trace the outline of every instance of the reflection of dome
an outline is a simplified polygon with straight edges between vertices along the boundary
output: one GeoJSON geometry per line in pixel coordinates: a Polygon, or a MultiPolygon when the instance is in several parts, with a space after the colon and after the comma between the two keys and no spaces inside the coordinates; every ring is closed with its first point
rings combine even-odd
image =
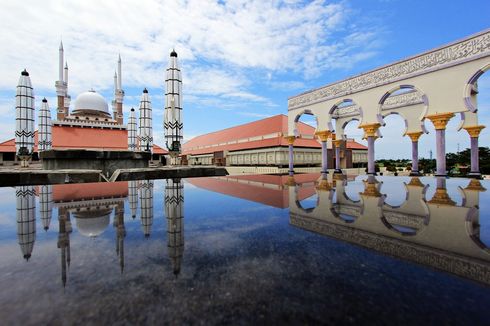
{"type": "Polygon", "coordinates": [[[108,109],[108,105],[105,99],[101,95],[92,90],[79,94],[75,101],[75,107],[73,113],[83,113],[81,112],[108,115],[109,113],[108,109]]]}
{"type": "Polygon", "coordinates": [[[112,211],[112,207],[108,209],[103,209],[86,211],[82,211],[73,213],[73,214],[76,219],[76,223],[78,231],[83,235],[89,237],[95,237],[103,233],[104,231],[110,223],[110,216],[112,211]]]}

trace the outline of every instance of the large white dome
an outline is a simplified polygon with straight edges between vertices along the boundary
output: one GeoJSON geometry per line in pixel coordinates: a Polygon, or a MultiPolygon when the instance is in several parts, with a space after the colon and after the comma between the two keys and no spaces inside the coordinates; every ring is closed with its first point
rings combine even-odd
{"type": "Polygon", "coordinates": [[[77,212],[73,214],[76,219],[76,223],[77,227],[79,233],[87,237],[95,237],[103,233],[110,223],[110,216],[113,209],[107,209],[105,210],[88,211],[82,212],[77,212]]]}
{"type": "Polygon", "coordinates": [[[75,101],[75,106],[74,111],[90,111],[90,110],[103,112],[109,114],[108,105],[104,97],[92,90],[86,92],[79,94],[75,101]]]}

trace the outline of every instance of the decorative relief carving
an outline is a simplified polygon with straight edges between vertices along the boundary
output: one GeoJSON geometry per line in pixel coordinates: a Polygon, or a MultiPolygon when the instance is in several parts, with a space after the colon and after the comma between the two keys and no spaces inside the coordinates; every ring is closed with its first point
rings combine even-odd
{"type": "Polygon", "coordinates": [[[391,224],[405,226],[414,228],[418,230],[424,227],[426,219],[425,216],[407,214],[398,212],[388,211],[385,210],[383,214],[387,222],[391,224]]]}
{"type": "Polygon", "coordinates": [[[421,74],[429,70],[440,69],[448,65],[454,65],[466,60],[485,54],[490,55],[490,32],[488,32],[446,47],[400,62],[333,84],[328,85],[313,91],[288,99],[288,110],[299,108],[320,100],[327,100],[389,83],[416,74],[421,74]]]}
{"type": "Polygon", "coordinates": [[[332,118],[343,118],[352,116],[356,116],[360,115],[360,112],[358,107],[355,103],[350,105],[342,106],[342,107],[335,109],[332,115],[332,118]]]}
{"type": "Polygon", "coordinates": [[[385,101],[382,106],[382,110],[387,110],[406,106],[418,104],[423,104],[422,95],[417,91],[413,91],[415,92],[409,92],[402,94],[389,96],[385,101]]]}

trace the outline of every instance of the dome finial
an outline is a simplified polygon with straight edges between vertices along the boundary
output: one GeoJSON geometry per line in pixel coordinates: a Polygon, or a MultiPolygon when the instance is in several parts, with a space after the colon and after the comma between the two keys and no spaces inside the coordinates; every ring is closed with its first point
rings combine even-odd
{"type": "Polygon", "coordinates": [[[175,49],[173,49],[170,55],[170,57],[177,57],[177,53],[176,53],[175,49]]]}
{"type": "Polygon", "coordinates": [[[29,74],[25,68],[21,73],[22,76],[29,76],[29,74]]]}
{"type": "Polygon", "coordinates": [[[42,101],[43,103],[47,103],[47,99],[44,97],[42,101]]]}
{"type": "Polygon", "coordinates": [[[148,91],[146,87],[145,87],[143,91],[143,93],[148,93],[148,91]]]}

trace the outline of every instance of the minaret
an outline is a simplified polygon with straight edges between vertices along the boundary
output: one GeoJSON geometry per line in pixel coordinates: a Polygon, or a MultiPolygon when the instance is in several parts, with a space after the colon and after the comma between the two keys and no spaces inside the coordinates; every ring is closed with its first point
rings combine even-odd
{"type": "Polygon", "coordinates": [[[149,180],[142,180],[139,190],[141,207],[141,222],[144,234],[147,239],[151,233],[151,228],[153,220],[153,181],[149,180]]]}
{"type": "Polygon", "coordinates": [[[44,185],[39,187],[39,192],[40,216],[41,222],[45,231],[49,230],[50,223],[52,216],[53,203],[52,192],[52,185],[44,185]]]}
{"type": "Polygon", "coordinates": [[[118,119],[117,118],[117,103],[116,101],[118,88],[117,83],[118,83],[117,78],[117,73],[115,70],[114,75],[114,97],[112,101],[112,108],[114,120],[118,119]]]}
{"type": "Polygon", "coordinates": [[[169,65],[166,71],[166,85],[165,102],[164,125],[164,129],[166,145],[172,158],[176,158],[181,152],[181,144],[183,139],[182,94],[182,81],[181,72],[178,66],[177,54],[174,49],[170,55],[170,60],[169,65]]]}
{"type": "Polygon", "coordinates": [[[66,87],[65,92],[64,102],[65,116],[68,116],[69,114],[69,108],[71,100],[71,97],[68,93],[68,65],[66,61],[64,71],[64,82],[66,87]]]}
{"type": "Polygon", "coordinates": [[[128,193],[129,205],[131,213],[133,220],[136,216],[137,209],[138,205],[138,181],[136,180],[132,180],[128,181],[128,193]]]}
{"type": "Polygon", "coordinates": [[[183,182],[179,179],[166,179],[165,196],[165,213],[167,220],[167,232],[168,254],[173,266],[173,273],[176,275],[180,274],[181,264],[184,248],[183,216],[183,182]]]}
{"type": "Polygon", "coordinates": [[[137,123],[135,115],[135,111],[134,108],[131,108],[130,117],[129,115],[128,124],[128,150],[134,152],[139,150],[137,140],[137,123]]]}
{"type": "Polygon", "coordinates": [[[21,74],[17,87],[16,96],[16,123],[15,142],[17,155],[21,160],[21,166],[26,168],[29,164],[28,161],[32,154],[34,147],[34,99],[33,90],[28,72],[25,69],[21,74]]]}
{"type": "Polygon", "coordinates": [[[145,88],[143,91],[140,102],[139,123],[139,143],[140,151],[152,152],[153,148],[152,123],[152,115],[151,102],[148,94],[148,90],[145,88]]]}
{"type": "Polygon", "coordinates": [[[36,236],[35,205],[35,192],[33,186],[18,186],[16,189],[16,197],[17,201],[16,205],[17,215],[17,233],[20,247],[24,258],[27,260],[31,257],[36,236]]]}
{"type": "Polygon", "coordinates": [[[42,105],[39,112],[38,131],[38,150],[39,152],[43,151],[50,150],[52,146],[52,124],[50,111],[48,103],[45,97],[42,101],[42,105]]]}
{"type": "Polygon", "coordinates": [[[57,95],[57,120],[62,120],[66,117],[65,102],[65,98],[67,95],[67,86],[64,80],[64,70],[63,66],[64,60],[64,55],[63,44],[64,43],[60,42],[59,53],[59,76],[58,81],[55,82],[56,91],[57,95]]]}
{"type": "Polygon", "coordinates": [[[122,66],[121,57],[119,54],[118,60],[118,64],[117,73],[115,76],[116,80],[115,81],[116,90],[115,88],[115,106],[116,110],[114,112],[114,118],[117,122],[117,123],[122,125],[123,123],[123,104],[124,92],[122,89],[122,66]]]}

